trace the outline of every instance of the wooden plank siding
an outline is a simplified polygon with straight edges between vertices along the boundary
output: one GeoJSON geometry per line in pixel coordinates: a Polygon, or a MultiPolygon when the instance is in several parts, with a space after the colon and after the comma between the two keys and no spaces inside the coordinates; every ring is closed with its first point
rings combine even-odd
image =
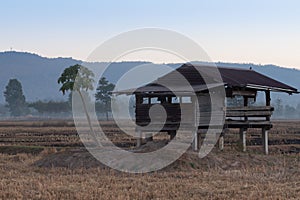
{"type": "MultiPolygon", "coordinates": [[[[219,125],[210,123],[214,121],[219,121],[220,118],[224,116],[226,109],[226,118],[225,122],[224,127],[229,128],[263,128],[270,129],[272,126],[270,121],[265,119],[270,118],[274,109],[274,108],[270,106],[246,107],[228,107],[214,106],[215,110],[210,110],[211,107],[209,101],[205,101],[202,99],[203,101],[199,101],[199,108],[196,115],[199,123],[198,128],[204,128],[210,126],[217,126],[219,125]],[[263,118],[259,120],[257,118],[263,118]]],[[[187,127],[194,127],[195,119],[193,103],[172,104],[167,102],[159,104],[159,105],[163,106],[167,114],[167,118],[166,122],[162,131],[177,130],[180,124],[187,127]],[[183,118],[180,116],[184,116],[183,118]]],[[[149,114],[149,109],[155,104],[136,104],[136,121],[137,125],[141,126],[145,126],[149,124],[151,120],[149,114]]],[[[160,116],[156,116],[155,118],[157,126],[164,121],[162,117],[160,121],[160,116]]],[[[151,126],[146,128],[151,132],[151,126]]]]}

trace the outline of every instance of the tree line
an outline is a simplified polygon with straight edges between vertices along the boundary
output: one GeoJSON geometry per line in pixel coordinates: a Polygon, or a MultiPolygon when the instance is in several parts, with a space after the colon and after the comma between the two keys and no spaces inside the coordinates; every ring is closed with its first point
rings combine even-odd
{"type": "MultiPolygon", "coordinates": [[[[11,116],[16,117],[31,114],[34,110],[40,114],[51,113],[64,113],[71,112],[72,106],[72,92],[78,92],[84,105],[83,96],[85,91],[86,92],[89,90],[93,90],[94,76],[93,72],[87,68],[83,66],[77,64],[66,68],[58,79],[58,84],[61,84],[60,90],[64,95],[70,91],[68,101],[43,101],[39,100],[35,102],[28,103],[23,93],[22,85],[20,81],[16,79],[10,79],[5,89],[4,94],[6,105],[11,116]]],[[[106,114],[106,118],[108,119],[108,114],[111,110],[110,105],[112,95],[111,93],[115,86],[115,85],[111,83],[104,77],[103,77],[98,81],[98,85],[96,89],[95,99],[96,99],[95,107],[97,112],[106,114]]]]}
{"type": "MultiPolygon", "coordinates": [[[[33,112],[32,109],[40,114],[63,113],[71,113],[72,107],[72,92],[77,92],[80,97],[87,116],[88,118],[84,97],[87,91],[95,89],[93,87],[95,74],[86,67],[76,64],[65,69],[58,79],[58,82],[61,86],[59,90],[65,95],[66,93],[70,91],[68,101],[43,101],[39,100],[35,102],[28,103],[23,93],[21,82],[16,79],[10,79],[5,89],[4,94],[6,104],[11,116],[15,117],[20,116],[24,116],[33,112]]],[[[111,112],[111,106],[112,92],[115,86],[115,85],[111,83],[103,76],[98,82],[96,90],[96,94],[94,94],[96,100],[95,105],[96,112],[105,114],[107,119],[109,118],[109,112],[111,112]]],[[[273,116],[275,118],[300,118],[300,103],[295,107],[291,105],[285,105],[281,99],[275,99],[272,105],[275,109],[273,116]]],[[[238,105],[243,103],[242,99],[235,98],[227,102],[229,105],[238,105]]],[[[0,108],[0,113],[3,112],[0,108]]]]}
{"type": "Polygon", "coordinates": [[[294,106],[287,104],[283,104],[283,103],[282,99],[278,98],[274,101],[273,105],[275,110],[274,115],[275,118],[283,118],[293,119],[300,118],[300,103],[299,103],[295,106],[294,106]]]}

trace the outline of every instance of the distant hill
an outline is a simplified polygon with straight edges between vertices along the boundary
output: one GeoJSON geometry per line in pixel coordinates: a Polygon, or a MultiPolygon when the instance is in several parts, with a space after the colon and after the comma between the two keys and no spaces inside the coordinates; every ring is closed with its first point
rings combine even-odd
{"type": "Polygon", "coordinates": [[[0,54],[0,67],[1,71],[0,76],[0,103],[4,102],[3,92],[10,78],[16,78],[22,83],[23,89],[25,95],[27,100],[32,101],[39,99],[62,99],[62,95],[58,93],[59,86],[60,85],[56,84],[58,76],[60,75],[65,67],[73,65],[82,61],[75,60],[71,58],[59,58],[51,59],[39,56],[35,54],[28,53],[12,52],[4,52],[0,54]]]}
{"type": "MultiPolygon", "coordinates": [[[[3,92],[10,78],[16,78],[21,81],[27,101],[46,100],[46,99],[53,100],[58,100],[67,99],[58,92],[59,86],[57,83],[57,79],[64,69],[65,68],[75,64],[79,64],[83,62],[72,58],[50,58],[42,57],[36,54],[10,51],[11,52],[0,52],[0,67],[1,71],[0,76],[0,103],[4,103],[3,92]]],[[[285,68],[273,65],[260,65],[248,64],[226,63],[215,63],[219,66],[245,68],[249,69],[250,67],[254,70],[276,79],[299,89],[300,91],[300,83],[299,79],[300,75],[300,71],[296,69],[285,68]]],[[[127,71],[138,65],[148,63],[146,62],[122,62],[118,63],[112,63],[110,68],[106,71],[105,75],[108,79],[110,81],[114,83],[127,71]]],[[[274,93],[273,98],[281,98],[286,102],[295,105],[300,101],[300,95],[294,95],[288,98],[288,95],[284,94],[278,94],[274,93]]],[[[180,64],[168,64],[174,68],[180,66],[180,64]]],[[[106,63],[92,63],[101,66],[108,64],[106,63]]]]}
{"type": "MultiPolygon", "coordinates": [[[[38,55],[30,53],[18,52],[10,51],[8,52],[0,52],[0,67],[1,71],[0,76],[0,103],[4,103],[5,101],[3,93],[8,82],[10,78],[17,78],[22,84],[24,93],[27,101],[46,100],[61,100],[66,99],[59,91],[59,85],[57,84],[57,80],[60,75],[66,67],[77,64],[81,64],[82,61],[71,58],[50,58],[42,57],[38,55]]],[[[123,63],[113,63],[109,69],[105,73],[107,77],[111,82],[115,83],[122,75],[124,73],[132,68],[137,65],[145,63],[146,62],[125,62],[123,63]]],[[[108,63],[92,63],[100,66],[104,66],[108,63]]]]}

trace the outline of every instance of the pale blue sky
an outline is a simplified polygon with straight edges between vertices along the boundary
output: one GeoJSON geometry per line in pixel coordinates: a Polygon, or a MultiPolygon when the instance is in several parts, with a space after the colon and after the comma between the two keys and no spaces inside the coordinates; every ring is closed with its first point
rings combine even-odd
{"type": "Polygon", "coordinates": [[[185,35],[194,40],[204,48],[213,61],[242,62],[248,62],[264,64],[270,63],[288,67],[300,68],[300,0],[250,0],[246,1],[236,0],[153,0],[149,1],[137,0],[109,0],[105,1],[95,0],[78,1],[56,0],[47,1],[35,0],[11,0],[7,1],[2,0],[0,10],[0,23],[1,29],[0,36],[0,51],[6,51],[11,47],[15,50],[32,52],[49,57],[72,57],[83,60],[99,45],[106,40],[120,33],[134,29],[148,27],[164,28],[176,31],[185,35]]]}

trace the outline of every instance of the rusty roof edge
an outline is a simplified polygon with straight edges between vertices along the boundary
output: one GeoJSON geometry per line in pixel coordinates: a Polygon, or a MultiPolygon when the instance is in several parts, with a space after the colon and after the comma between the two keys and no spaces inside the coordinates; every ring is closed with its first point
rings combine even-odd
{"type": "MultiPolygon", "coordinates": [[[[215,84],[197,85],[184,87],[178,87],[178,90],[174,91],[177,93],[195,93],[218,87],[222,86],[226,86],[225,85],[224,83],[213,83],[215,84]]],[[[124,94],[128,95],[132,95],[136,93],[146,93],[150,92],[151,91],[146,91],[136,92],[139,88],[131,88],[129,89],[113,91],[112,94],[118,95],[122,95],[124,94]]],[[[173,92],[166,88],[162,90],[152,91],[151,92],[157,93],[166,92],[173,92]]],[[[155,87],[163,87],[159,85],[155,87]]],[[[154,87],[156,86],[151,86],[154,87]]]]}
{"type": "Polygon", "coordinates": [[[259,89],[264,90],[268,90],[276,92],[286,92],[290,94],[295,93],[295,94],[299,94],[300,93],[295,87],[294,90],[290,89],[280,88],[276,87],[266,86],[251,84],[247,84],[246,87],[248,88],[259,89]]]}
{"type": "Polygon", "coordinates": [[[138,88],[131,88],[129,89],[123,90],[121,90],[117,91],[119,90],[113,91],[112,90],[112,94],[119,95],[124,95],[122,94],[130,95],[138,88]]]}

